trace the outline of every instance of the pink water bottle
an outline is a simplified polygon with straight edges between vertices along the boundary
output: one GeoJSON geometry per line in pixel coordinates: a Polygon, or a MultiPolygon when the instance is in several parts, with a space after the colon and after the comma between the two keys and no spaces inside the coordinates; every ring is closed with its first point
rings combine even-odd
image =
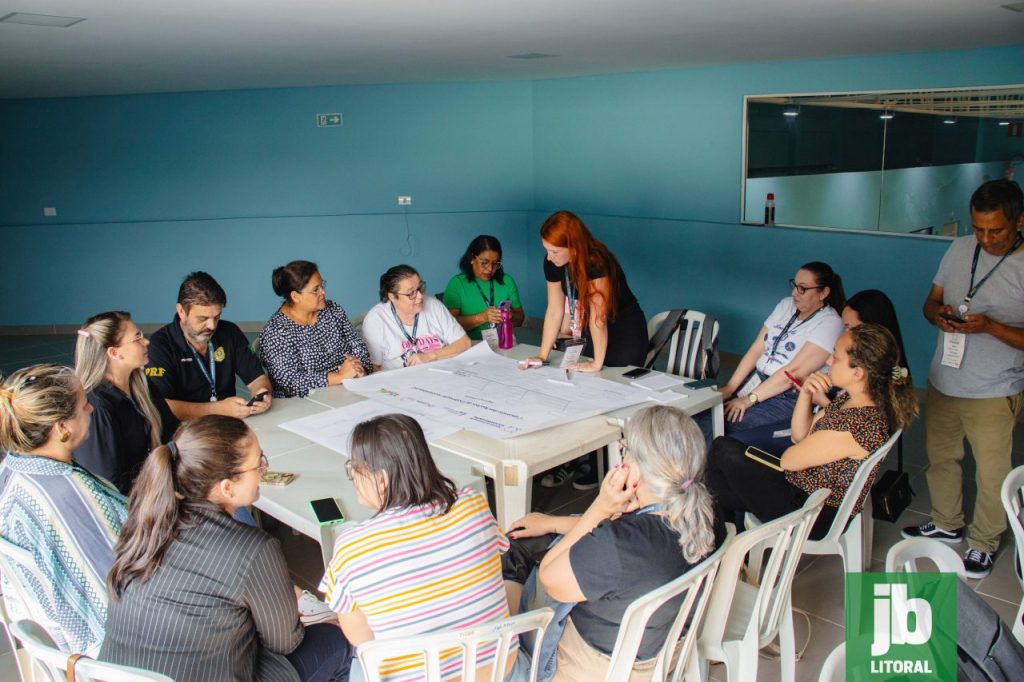
{"type": "Polygon", "coordinates": [[[513,327],[511,319],[511,302],[507,300],[500,302],[499,309],[501,316],[501,320],[497,327],[498,339],[498,345],[500,349],[509,349],[513,347],[514,343],[514,338],[513,327]]]}

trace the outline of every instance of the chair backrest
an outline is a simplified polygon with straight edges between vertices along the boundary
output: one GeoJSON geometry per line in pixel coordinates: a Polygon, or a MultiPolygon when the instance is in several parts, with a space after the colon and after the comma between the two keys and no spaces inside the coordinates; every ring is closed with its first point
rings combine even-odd
{"type": "MultiPolygon", "coordinates": [[[[66,674],[69,655],[57,649],[50,637],[40,625],[30,620],[22,620],[11,624],[12,633],[28,654],[34,671],[41,672],[41,677],[34,679],[49,679],[55,682],[62,682],[67,679],[66,674]]],[[[75,667],[75,678],[80,682],[174,682],[172,678],[146,670],[104,662],[86,658],[81,658],[75,667]]]]}
{"type": "Polygon", "coordinates": [[[776,637],[786,608],[791,608],[791,585],[808,535],[830,491],[824,488],[810,495],[802,508],[737,535],[729,545],[722,560],[714,586],[701,636],[720,642],[724,634],[739,581],[745,566],[745,558],[752,548],[763,543],[771,553],[760,574],[752,577],[757,580],[757,591],[749,622],[740,626],[745,630],[755,629],[760,649],[776,637]]]}
{"type": "Polygon", "coordinates": [[[660,652],[652,680],[664,680],[672,672],[674,663],[675,674],[673,679],[678,680],[684,672],[695,649],[695,644],[710,596],[713,583],[726,548],[732,540],[731,534],[717,550],[680,577],[634,600],[624,613],[620,626],[605,680],[611,682],[628,679],[650,617],[667,602],[686,591],[686,593],[660,652]],[[676,647],[685,626],[687,630],[680,647],[676,647]]]}
{"type": "Polygon", "coordinates": [[[1024,465],[1012,470],[1004,480],[1001,489],[1001,498],[1015,542],[1017,557],[1022,567],[1024,567],[1024,525],[1021,520],[1021,510],[1024,503],[1022,499],[1024,492],[1024,465]]]}
{"type": "Polygon", "coordinates": [[[12,618],[29,618],[44,628],[52,639],[59,639],[59,629],[47,614],[33,592],[24,581],[26,576],[38,585],[38,589],[42,590],[50,604],[55,603],[51,585],[38,568],[31,553],[0,536],[0,572],[5,588],[10,590],[9,603],[15,605],[10,614],[12,618]]]}
{"type": "Polygon", "coordinates": [[[854,510],[855,505],[865,487],[870,476],[880,465],[899,439],[902,433],[902,429],[898,429],[887,441],[868,456],[858,469],[838,509],[831,527],[821,541],[836,540],[845,530],[854,510]]]}
{"type": "Polygon", "coordinates": [[[823,664],[819,677],[819,682],[845,682],[846,677],[845,662],[845,642],[841,642],[828,656],[823,664]]]}
{"type": "Polygon", "coordinates": [[[10,652],[18,670],[18,680],[30,680],[22,666],[21,658],[18,654],[16,641],[11,630],[11,627],[14,621],[9,614],[6,605],[4,596],[0,593],[0,624],[3,628],[5,637],[8,643],[10,652]]]}
{"type": "Polygon", "coordinates": [[[955,550],[937,540],[919,537],[902,540],[893,545],[886,554],[885,569],[886,573],[903,572],[919,572],[917,563],[918,559],[927,559],[935,564],[939,572],[946,572],[955,573],[962,579],[966,578],[962,559],[955,550]]]}
{"type": "MultiPolygon", "coordinates": [[[[521,633],[536,632],[535,651],[539,651],[547,628],[553,616],[553,609],[542,608],[502,620],[467,629],[422,635],[409,638],[372,640],[358,646],[358,657],[364,669],[366,682],[381,682],[381,664],[396,657],[417,657],[421,659],[426,670],[425,682],[441,682],[441,655],[455,649],[461,650],[461,679],[465,682],[475,682],[477,675],[477,654],[481,646],[497,645],[490,678],[491,682],[501,682],[505,676],[505,670],[513,638],[521,633]]],[[[535,682],[538,662],[536,656],[532,662],[529,680],[535,682]]]]}
{"type": "MultiPolygon", "coordinates": [[[[720,329],[719,323],[712,317],[710,323],[710,332],[704,328],[710,316],[699,311],[685,310],[679,325],[668,338],[668,357],[666,373],[695,378],[703,378],[702,374],[706,353],[714,351],[720,329]]],[[[652,339],[663,322],[668,318],[672,311],[665,311],[655,315],[648,323],[648,336],[652,339]]],[[[661,348],[650,348],[644,366],[649,366],[660,353],[661,348]]]]}

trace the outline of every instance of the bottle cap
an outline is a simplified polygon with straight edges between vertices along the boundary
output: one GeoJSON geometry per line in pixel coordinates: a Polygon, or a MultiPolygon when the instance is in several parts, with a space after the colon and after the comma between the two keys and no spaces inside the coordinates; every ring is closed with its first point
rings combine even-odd
{"type": "Polygon", "coordinates": [[[774,193],[768,193],[767,196],[767,200],[774,200],[775,196],[774,193]]]}

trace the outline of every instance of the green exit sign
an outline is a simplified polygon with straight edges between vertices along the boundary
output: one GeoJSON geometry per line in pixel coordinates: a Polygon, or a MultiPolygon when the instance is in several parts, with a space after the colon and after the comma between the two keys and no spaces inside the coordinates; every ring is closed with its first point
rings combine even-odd
{"type": "Polygon", "coordinates": [[[322,128],[325,127],[337,127],[342,125],[342,113],[323,113],[321,114],[317,114],[317,126],[322,128]]]}

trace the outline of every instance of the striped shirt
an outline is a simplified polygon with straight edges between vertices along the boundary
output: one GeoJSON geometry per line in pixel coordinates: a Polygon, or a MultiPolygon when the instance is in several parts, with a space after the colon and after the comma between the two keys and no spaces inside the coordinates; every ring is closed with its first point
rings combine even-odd
{"type": "MultiPolygon", "coordinates": [[[[336,539],[334,556],[320,586],[331,608],[340,613],[362,611],[376,639],[393,638],[472,627],[505,618],[509,615],[501,571],[500,554],[508,550],[508,540],[499,529],[482,494],[465,487],[447,514],[437,514],[430,505],[384,510],[368,521],[347,526],[336,539]]],[[[413,659],[390,659],[381,670],[386,680],[396,682],[422,678],[422,667],[413,659]]],[[[443,679],[458,676],[461,660],[453,651],[441,658],[443,679]]],[[[478,667],[494,660],[495,646],[482,647],[477,658],[478,667]]]]}
{"type": "Polygon", "coordinates": [[[50,585],[38,585],[28,572],[19,572],[20,582],[28,588],[57,629],[51,633],[63,651],[94,654],[103,640],[107,608],[106,576],[113,563],[115,543],[127,516],[125,497],[81,467],[46,457],[8,453],[0,465],[0,533],[7,540],[31,553],[37,567],[50,585]]]}

